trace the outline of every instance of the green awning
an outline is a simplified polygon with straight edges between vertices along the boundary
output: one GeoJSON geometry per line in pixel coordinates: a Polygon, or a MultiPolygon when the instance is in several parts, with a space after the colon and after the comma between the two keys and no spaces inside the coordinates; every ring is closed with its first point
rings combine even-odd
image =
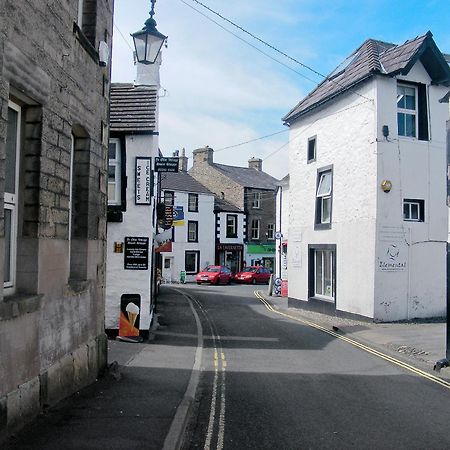
{"type": "Polygon", "coordinates": [[[275,253],[275,245],[274,243],[272,244],[248,244],[247,247],[247,253],[250,254],[262,254],[275,253]]]}

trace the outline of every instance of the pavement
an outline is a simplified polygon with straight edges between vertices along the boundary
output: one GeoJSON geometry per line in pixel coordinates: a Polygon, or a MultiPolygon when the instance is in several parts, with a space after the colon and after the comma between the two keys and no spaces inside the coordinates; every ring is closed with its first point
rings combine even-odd
{"type": "MultiPolygon", "coordinates": [[[[127,343],[114,340],[109,340],[109,369],[106,376],[41,414],[37,419],[1,446],[3,450],[76,449],[141,449],[144,441],[146,448],[175,448],[182,436],[174,434],[174,422],[191,384],[192,375],[198,349],[196,320],[188,300],[178,291],[164,287],[158,299],[158,315],[159,325],[156,339],[138,343],[127,343]],[[167,445],[168,436],[171,444],[167,445]]],[[[382,324],[334,317],[319,313],[287,307],[287,298],[270,297],[265,294],[266,288],[261,286],[258,290],[278,309],[291,315],[338,331],[355,340],[391,354],[431,373],[435,362],[445,356],[445,341],[446,325],[444,321],[416,322],[382,324]]],[[[438,376],[450,380],[450,368],[443,368],[438,376]]],[[[179,423],[177,430],[182,431],[184,425],[179,423]]]]}
{"type": "MultiPolygon", "coordinates": [[[[333,316],[325,314],[292,307],[288,308],[287,298],[268,296],[264,289],[260,291],[266,299],[270,301],[275,307],[296,317],[332,329],[338,328],[338,332],[357,341],[397,357],[428,372],[436,374],[433,370],[435,363],[446,356],[446,322],[444,318],[425,320],[415,320],[391,323],[377,323],[333,316]]],[[[439,374],[442,378],[450,379],[450,368],[443,368],[439,374]]]]}

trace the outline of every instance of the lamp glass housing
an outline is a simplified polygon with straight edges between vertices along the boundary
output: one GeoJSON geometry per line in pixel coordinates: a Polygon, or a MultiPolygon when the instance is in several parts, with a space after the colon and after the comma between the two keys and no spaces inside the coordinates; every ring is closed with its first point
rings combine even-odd
{"type": "Polygon", "coordinates": [[[157,58],[161,48],[164,42],[167,37],[162,34],[152,25],[148,26],[146,22],[146,27],[132,35],[134,42],[137,61],[143,64],[154,64],[157,58]]]}

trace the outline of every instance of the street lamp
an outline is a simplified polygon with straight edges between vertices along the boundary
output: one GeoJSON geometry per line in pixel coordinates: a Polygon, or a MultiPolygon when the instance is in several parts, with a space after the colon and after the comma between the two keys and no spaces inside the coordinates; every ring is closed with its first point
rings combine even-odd
{"type": "Polygon", "coordinates": [[[154,5],[156,0],[151,0],[151,5],[150,18],[146,21],[143,29],[131,34],[133,38],[134,42],[137,61],[143,64],[154,64],[162,46],[167,37],[161,33],[156,28],[156,22],[153,18],[154,14],[154,5]]]}

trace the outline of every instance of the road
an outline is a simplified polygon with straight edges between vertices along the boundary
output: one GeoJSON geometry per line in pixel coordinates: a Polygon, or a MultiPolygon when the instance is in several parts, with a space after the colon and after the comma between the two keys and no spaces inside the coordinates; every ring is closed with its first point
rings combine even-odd
{"type": "Polygon", "coordinates": [[[271,312],[254,294],[255,286],[199,286],[191,285],[181,289],[188,297],[200,319],[203,338],[202,370],[197,391],[196,406],[192,412],[183,449],[350,449],[450,449],[450,434],[448,430],[450,414],[450,389],[429,380],[327,333],[271,312]]]}

